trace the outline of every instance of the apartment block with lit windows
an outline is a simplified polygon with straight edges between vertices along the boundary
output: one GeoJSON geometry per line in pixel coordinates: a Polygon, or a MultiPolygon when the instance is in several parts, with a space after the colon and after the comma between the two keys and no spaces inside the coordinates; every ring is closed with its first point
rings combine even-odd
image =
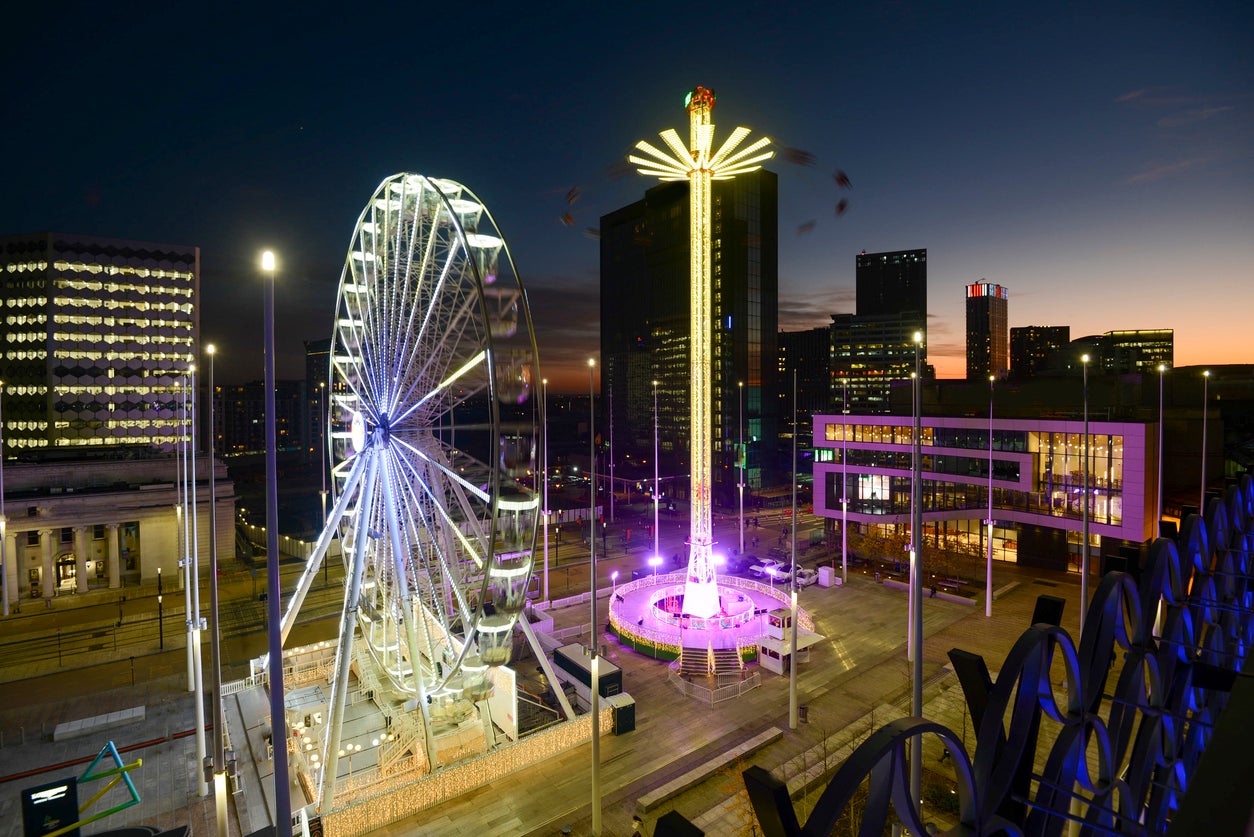
{"type": "Polygon", "coordinates": [[[169,450],[184,437],[181,406],[186,386],[186,373],[197,346],[199,331],[199,248],[195,247],[51,233],[0,236],[0,377],[4,382],[4,449],[10,455],[27,450],[143,444],[169,450]]]}

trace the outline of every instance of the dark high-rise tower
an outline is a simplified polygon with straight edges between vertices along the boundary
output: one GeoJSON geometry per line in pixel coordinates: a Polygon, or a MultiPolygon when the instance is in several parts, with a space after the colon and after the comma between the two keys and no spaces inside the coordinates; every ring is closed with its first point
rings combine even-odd
{"type": "Polygon", "coordinates": [[[908,381],[914,368],[914,333],[921,330],[924,338],[919,357],[927,376],[927,249],[916,249],[870,254],[863,252],[856,257],[856,314],[832,314],[831,339],[832,404],[844,397],[846,387],[850,411],[866,413],[884,413],[890,410],[890,392],[893,382],[908,381]]]}
{"type": "Polygon", "coordinates": [[[1008,291],[1004,286],[983,281],[966,285],[966,376],[968,380],[987,380],[990,375],[1000,378],[1006,377],[1010,368],[1008,322],[1008,291]]]}
{"type": "MultiPolygon", "coordinates": [[[[659,436],[663,459],[687,463],[689,399],[688,351],[690,266],[689,250],[688,185],[679,181],[650,188],[643,199],[601,217],[601,373],[604,392],[612,392],[616,459],[623,444],[651,457],[653,444],[652,381],[658,380],[659,436]]],[[[746,480],[752,488],[774,482],[774,475],[762,473],[774,463],[778,273],[777,179],[775,173],[761,170],[714,183],[712,229],[712,393],[713,478],[715,502],[730,503],[735,496],[734,446],[739,437],[740,381],[744,382],[744,434],[749,447],[746,480]]]]}
{"type": "Polygon", "coordinates": [[[862,251],[856,258],[856,312],[859,317],[915,315],[921,328],[926,330],[927,308],[927,249],[918,249],[868,254],[862,251]]]}
{"type": "Polygon", "coordinates": [[[1067,346],[1070,342],[1070,327],[1065,326],[1025,326],[1010,329],[1010,345],[1011,373],[1013,377],[1021,379],[1031,378],[1048,368],[1051,355],[1067,346]]]}

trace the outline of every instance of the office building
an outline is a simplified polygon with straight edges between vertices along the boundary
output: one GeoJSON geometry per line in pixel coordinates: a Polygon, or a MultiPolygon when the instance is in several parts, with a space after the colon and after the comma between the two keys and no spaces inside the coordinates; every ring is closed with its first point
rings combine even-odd
{"type": "Polygon", "coordinates": [[[987,380],[990,375],[999,378],[1005,378],[1010,369],[1008,323],[1008,290],[1003,286],[983,280],[966,286],[966,376],[968,380],[987,380]]]}
{"type": "Polygon", "coordinates": [[[831,396],[830,327],[820,327],[796,332],[778,332],[778,415],[791,418],[780,422],[780,431],[785,434],[791,433],[791,426],[795,421],[799,447],[808,450],[811,445],[810,426],[813,415],[831,410],[831,396]],[[796,385],[794,406],[794,371],[796,385]]]}
{"type": "Polygon", "coordinates": [[[887,413],[889,408],[892,384],[909,381],[915,370],[915,332],[923,332],[923,341],[919,348],[919,365],[926,378],[930,374],[927,362],[927,249],[917,249],[868,254],[864,251],[856,256],[856,314],[832,314],[829,357],[831,390],[828,403],[836,404],[847,392],[850,411],[858,413],[887,413]]]}
{"type": "MultiPolygon", "coordinates": [[[[266,449],[265,386],[262,380],[244,384],[215,386],[215,429],[219,434],[220,441],[216,449],[219,456],[237,456],[263,453],[266,449]]],[[[275,382],[275,424],[277,452],[298,450],[302,448],[308,413],[304,381],[279,380],[275,382]]]]}
{"type": "Polygon", "coordinates": [[[187,387],[186,372],[199,346],[199,249],[195,247],[50,233],[0,237],[0,310],[3,316],[3,343],[0,347],[0,379],[5,380],[4,447],[11,454],[36,449],[146,444],[170,451],[185,435],[181,407],[187,387]]]}
{"type": "Polygon", "coordinates": [[[917,249],[867,254],[864,250],[856,257],[856,314],[865,317],[911,315],[920,328],[925,328],[927,320],[927,249],[917,249]]]}
{"type": "Polygon", "coordinates": [[[1160,364],[1170,368],[1174,367],[1174,331],[1170,329],[1109,330],[1104,335],[1103,367],[1108,374],[1126,374],[1136,372],[1155,372],[1160,364]]]}
{"type": "MultiPolygon", "coordinates": [[[[840,403],[847,389],[849,412],[862,414],[887,413],[892,409],[892,386],[909,382],[915,370],[915,347],[913,336],[921,327],[912,311],[908,314],[873,316],[834,314],[830,328],[832,381],[831,404],[840,403]]],[[[932,377],[930,368],[926,363],[926,331],[919,351],[920,364],[925,379],[932,377]]]]}
{"type": "MultiPolygon", "coordinates": [[[[994,559],[1078,572],[1082,548],[1084,510],[1083,419],[996,418],[993,423],[992,473],[993,477],[994,559]]],[[[866,533],[880,527],[908,527],[911,510],[912,429],[910,416],[815,416],[814,514],[840,520],[841,474],[845,473],[850,526],[866,533]]],[[[1155,532],[1156,468],[1156,425],[1142,421],[1115,422],[1090,420],[1090,571],[1099,572],[1099,555],[1120,555],[1124,547],[1140,548],[1155,532]]],[[[987,513],[990,457],[988,418],[923,416],[921,420],[923,545],[960,542],[983,553],[983,521],[987,513]]]]}
{"type": "Polygon", "coordinates": [[[1012,377],[1019,379],[1032,378],[1047,370],[1054,354],[1066,348],[1070,342],[1070,327],[1065,326],[1025,326],[1010,329],[1010,369],[1012,377]]]}
{"type": "MultiPolygon", "coordinates": [[[[688,462],[689,416],[689,211],[687,182],[661,184],[648,190],[644,198],[601,218],[601,357],[602,409],[611,410],[616,460],[624,452],[624,442],[643,456],[652,457],[653,425],[653,380],[658,381],[658,425],[663,465],[681,468],[688,462]]],[[[747,482],[752,489],[775,481],[776,385],[778,278],[777,177],[772,172],[761,170],[714,184],[712,232],[713,409],[712,419],[714,503],[731,504],[736,496],[735,446],[739,435],[740,382],[744,382],[744,424],[748,450],[747,482]]],[[[609,421],[597,428],[608,437],[609,421]]]]}

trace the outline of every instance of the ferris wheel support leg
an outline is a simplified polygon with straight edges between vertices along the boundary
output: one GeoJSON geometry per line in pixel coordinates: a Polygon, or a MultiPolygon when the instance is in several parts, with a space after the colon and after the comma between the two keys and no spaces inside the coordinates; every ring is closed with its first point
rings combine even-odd
{"type": "Polygon", "coordinates": [[[281,621],[281,642],[285,644],[304,600],[323,561],[330,544],[352,497],[363,470],[363,460],[360,456],[353,464],[344,488],[337,500],[317,541],[281,621]]]}
{"type": "MultiPolygon", "coordinates": [[[[416,595],[409,600],[409,606],[405,611],[405,625],[410,651],[410,659],[419,705],[419,713],[428,767],[428,771],[434,771],[437,766],[437,752],[430,724],[429,705],[422,673],[421,653],[415,650],[419,648],[415,622],[421,618],[419,614],[421,605],[416,595]]],[[[424,626],[424,636],[427,634],[424,626]]]]}
{"type": "MultiPolygon", "coordinates": [[[[541,646],[526,617],[518,619],[516,624],[522,629],[525,636],[543,671],[548,683],[553,684],[562,682],[555,676],[550,659],[541,646]]],[[[566,696],[564,690],[555,687],[553,690],[567,721],[575,718],[575,713],[566,696]]]]}
{"type": "Polygon", "coordinates": [[[329,811],[333,808],[338,757],[353,645],[369,532],[369,515],[364,512],[372,507],[377,470],[377,452],[371,447],[359,455],[368,460],[360,512],[354,522],[357,527],[354,537],[354,552],[349,583],[346,588],[345,603],[340,625],[337,650],[337,661],[333,676],[333,686],[327,737],[322,762],[324,766],[319,797],[319,811],[329,811]]]}
{"type": "Polygon", "coordinates": [[[496,748],[498,741],[498,737],[494,728],[489,701],[485,699],[476,702],[475,705],[479,713],[482,725],[487,748],[490,750],[496,748]]]}

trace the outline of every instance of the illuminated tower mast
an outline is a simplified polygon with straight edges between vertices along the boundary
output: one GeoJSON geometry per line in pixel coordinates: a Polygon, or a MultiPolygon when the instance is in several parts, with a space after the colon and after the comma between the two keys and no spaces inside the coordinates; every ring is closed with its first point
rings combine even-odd
{"type": "Polygon", "coordinates": [[[712,180],[729,180],[736,176],[756,170],[775,153],[765,149],[770,138],[762,138],[742,149],[736,150],[751,131],[738,126],[716,152],[712,152],[714,127],[709,118],[715,103],[714,91],[699,86],[687,94],[685,104],[689,116],[690,136],[687,147],[673,128],[659,133],[670,153],[641,140],[635,147],[649,157],[628,156],[642,175],[658,177],[663,182],[688,180],[690,189],[690,385],[691,513],[690,552],[684,598],[684,614],[708,618],[719,611],[718,595],[711,553],[712,541],[711,502],[712,471],[711,454],[712,359],[711,286],[711,252],[712,180]]]}

